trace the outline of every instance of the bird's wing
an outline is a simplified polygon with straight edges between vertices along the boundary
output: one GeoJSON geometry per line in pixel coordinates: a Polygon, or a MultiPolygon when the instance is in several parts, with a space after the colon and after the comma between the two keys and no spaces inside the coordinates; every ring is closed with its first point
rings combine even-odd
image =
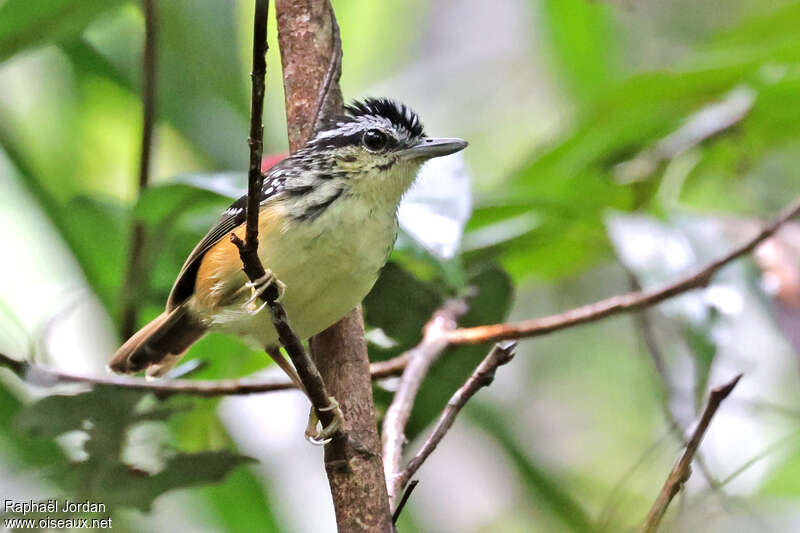
{"type": "MultiPolygon", "coordinates": [[[[175,282],[170,292],[166,307],[167,311],[172,310],[191,296],[194,291],[196,276],[202,259],[206,252],[222,239],[228,237],[235,229],[246,221],[246,214],[247,196],[245,195],[236,200],[229,208],[224,211],[222,216],[191,252],[181,269],[175,282]]],[[[264,181],[261,200],[262,206],[283,190],[283,173],[279,171],[281,166],[279,163],[264,181]]]]}
{"type": "Polygon", "coordinates": [[[189,255],[181,269],[175,282],[170,292],[166,307],[169,312],[192,295],[194,291],[195,280],[202,258],[208,250],[223,238],[230,235],[237,227],[246,221],[246,210],[247,196],[245,195],[234,202],[223,214],[217,222],[194,248],[189,255]]]}

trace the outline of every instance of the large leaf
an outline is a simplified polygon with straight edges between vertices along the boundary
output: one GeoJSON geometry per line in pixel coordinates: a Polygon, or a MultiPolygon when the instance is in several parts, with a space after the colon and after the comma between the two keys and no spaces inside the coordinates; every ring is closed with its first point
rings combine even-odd
{"type": "Polygon", "coordinates": [[[205,173],[183,174],[174,177],[169,180],[149,187],[141,195],[134,209],[134,215],[148,224],[154,226],[164,221],[172,222],[191,207],[192,209],[214,207],[220,208],[246,193],[247,187],[247,175],[242,172],[221,172],[219,173],[205,173]]]}
{"type": "Polygon", "coordinates": [[[200,490],[207,500],[208,504],[215,513],[227,533],[269,533],[281,531],[278,519],[273,513],[270,498],[251,469],[247,468],[237,468],[230,474],[225,482],[205,487],[200,490]]]}
{"type": "Polygon", "coordinates": [[[378,280],[363,302],[365,322],[371,327],[379,328],[396,343],[392,347],[370,346],[370,355],[372,360],[381,360],[389,358],[416,345],[419,341],[422,329],[433,313],[443,303],[443,295],[431,284],[423,282],[392,261],[385,265],[378,280]]]}
{"type": "Polygon", "coordinates": [[[18,429],[29,434],[42,438],[53,438],[67,432],[84,427],[84,422],[89,421],[96,427],[119,425],[116,432],[122,442],[122,432],[118,430],[127,422],[131,421],[134,415],[134,408],[144,395],[141,391],[98,387],[91,391],[73,395],[55,395],[47,396],[25,408],[17,419],[18,429]]]}
{"type": "Polygon", "coordinates": [[[25,466],[40,466],[44,465],[55,466],[66,461],[61,450],[54,442],[37,438],[23,432],[18,431],[15,421],[25,407],[23,403],[7,389],[5,385],[0,380],[0,449],[14,458],[16,463],[25,466]]]}
{"type": "Polygon", "coordinates": [[[7,0],[0,4],[0,62],[25,49],[70,38],[83,32],[88,24],[99,15],[122,4],[122,0],[7,0]]]}
{"type": "Polygon", "coordinates": [[[218,482],[237,466],[251,459],[229,451],[221,450],[174,454],[161,470],[151,475],[123,462],[123,448],[146,443],[127,443],[128,430],[135,424],[146,421],[163,421],[170,417],[178,407],[183,408],[189,400],[168,405],[144,401],[144,392],[99,386],[90,391],[73,395],[55,395],[46,397],[21,410],[16,417],[16,427],[20,434],[47,440],[72,431],[84,431],[88,438],[83,448],[88,456],[85,460],[67,465],[63,463],[52,473],[68,488],[86,498],[102,501],[112,507],[131,506],[147,511],[156,497],[168,490],[218,482]]]}
{"type": "Polygon", "coordinates": [[[582,0],[548,0],[543,3],[543,12],[545,19],[544,30],[548,39],[547,43],[551,50],[556,63],[555,68],[562,76],[573,93],[580,98],[585,99],[592,97],[614,80],[617,69],[619,45],[615,41],[616,34],[612,26],[611,7],[607,4],[582,0]]]}
{"type": "MultiPolygon", "coordinates": [[[[169,461],[164,469],[155,475],[147,476],[129,468],[125,465],[119,464],[92,477],[97,496],[111,505],[133,507],[147,511],[158,496],[169,490],[192,487],[221,481],[238,466],[252,460],[241,455],[226,451],[209,451],[189,454],[178,454],[169,461]]],[[[86,469],[94,469],[96,465],[86,464],[86,469]]]]}
{"type": "Polygon", "coordinates": [[[127,213],[117,204],[101,201],[88,197],[78,197],[69,203],[65,210],[69,215],[62,218],[62,233],[70,235],[69,240],[72,244],[72,249],[90,284],[107,309],[115,316],[119,305],[120,293],[126,268],[129,227],[127,213]]]}

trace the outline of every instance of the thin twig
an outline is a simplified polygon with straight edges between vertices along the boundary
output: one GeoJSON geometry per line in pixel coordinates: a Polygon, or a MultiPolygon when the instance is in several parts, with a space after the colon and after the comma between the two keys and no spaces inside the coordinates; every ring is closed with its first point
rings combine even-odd
{"type": "Polygon", "coordinates": [[[706,286],[714,274],[724,266],[738,258],[749,253],[762,242],[774,234],[782,225],[800,212],[800,197],[783,210],[778,217],[768,224],[757,234],[724,256],[710,263],[700,270],[678,281],[655,290],[645,291],[638,291],[616,296],[554,315],[513,323],[505,323],[458,329],[446,334],[450,344],[477,344],[508,339],[516,339],[537,336],[622,313],[632,311],[657,304],[665,300],[693,289],[706,286]]]}
{"type": "Polygon", "coordinates": [[[241,395],[295,389],[296,387],[289,380],[281,379],[268,380],[263,378],[255,379],[203,380],[178,379],[168,380],[148,380],[140,378],[113,375],[103,376],[87,376],[31,364],[25,361],[17,360],[0,353],[0,367],[6,367],[23,380],[37,386],[50,387],[66,383],[77,383],[92,386],[108,386],[134,390],[149,391],[161,397],[182,394],[210,397],[232,395],[241,395]]]}
{"type": "MultiPolygon", "coordinates": [[[[92,376],[73,373],[30,363],[26,361],[15,359],[0,353],[0,367],[8,368],[21,379],[34,385],[48,387],[69,383],[78,383],[90,386],[108,386],[136,390],[149,391],[160,396],[167,396],[181,394],[211,397],[254,394],[290,390],[295,390],[296,386],[287,378],[252,378],[209,380],[175,379],[163,380],[149,380],[141,378],[111,375],[105,376],[92,376]]],[[[398,375],[402,372],[402,368],[394,368],[389,371],[378,362],[371,365],[371,377],[376,380],[398,375]]]]}
{"type": "MultiPolygon", "coordinates": [[[[266,272],[258,255],[258,221],[262,186],[264,177],[261,171],[263,128],[262,121],[266,68],[265,56],[267,51],[266,31],[268,8],[268,0],[256,0],[254,22],[252,87],[250,133],[248,141],[250,148],[250,163],[248,175],[248,198],[246,216],[246,233],[244,242],[235,234],[231,233],[231,240],[238,248],[244,271],[252,282],[264,279],[266,272]]],[[[290,327],[285,310],[278,300],[280,295],[277,283],[271,283],[267,290],[263,291],[260,298],[267,304],[273,324],[278,334],[279,340],[286,350],[295,367],[310,400],[323,424],[327,427],[334,419],[334,406],[328,393],[321,375],[303,346],[302,342],[290,327]]]]}
{"type": "Polygon", "coordinates": [[[513,358],[517,344],[516,341],[507,341],[496,344],[470,377],[456,392],[451,398],[422,447],[408,463],[406,467],[389,481],[392,485],[390,492],[399,493],[435,449],[452,426],[457,415],[468,401],[478,390],[491,384],[497,368],[509,362],[513,358]]]}
{"type": "MultiPolygon", "coordinates": [[[[654,326],[647,307],[633,313],[633,319],[641,336],[645,346],[652,360],[662,387],[661,402],[662,412],[667,422],[670,432],[681,444],[685,444],[687,434],[686,430],[672,411],[672,404],[673,384],[666,366],[666,360],[656,335],[654,326]]],[[[711,488],[717,490],[719,486],[719,482],[713,475],[702,454],[698,453],[695,460],[703,476],[711,488]]],[[[629,269],[625,268],[632,288],[637,291],[643,290],[641,284],[635,273],[629,269]]]]}
{"type": "MultiPolygon", "coordinates": [[[[146,189],[149,183],[152,140],[156,110],[156,70],[157,16],[155,0],[142,0],[145,26],[145,34],[143,56],[143,85],[142,89],[143,117],[139,167],[138,196],[146,189]]],[[[135,332],[138,313],[138,295],[143,278],[143,256],[145,240],[145,227],[143,222],[136,220],[133,224],[126,276],[123,286],[122,300],[123,306],[120,317],[120,327],[123,338],[128,338],[135,332]]]]}
{"type": "Polygon", "coordinates": [[[408,485],[404,491],[399,503],[398,504],[392,515],[392,523],[396,524],[402,512],[415,488],[419,484],[419,480],[412,480],[408,485]]]}
{"type": "MultiPolygon", "coordinates": [[[[148,380],[141,378],[111,375],[107,376],[95,376],[72,373],[22,360],[15,359],[0,353],[0,367],[8,368],[23,380],[32,380],[41,386],[52,386],[62,383],[82,383],[88,385],[112,386],[137,390],[148,390],[161,395],[182,394],[206,396],[242,395],[290,390],[297,389],[290,379],[277,378],[266,379],[260,378],[245,378],[233,380],[190,380],[186,379],[148,380]]],[[[418,346],[388,360],[374,362],[369,365],[372,380],[380,380],[401,375],[406,367],[412,353],[418,350],[418,346]]],[[[432,316],[430,322],[443,310],[439,308],[432,316]]]]}
{"type": "Polygon", "coordinates": [[[390,503],[399,495],[394,492],[395,487],[391,480],[400,472],[403,447],[406,441],[405,428],[411,413],[418,390],[430,367],[446,348],[448,344],[444,334],[457,326],[457,319],[467,311],[467,305],[464,299],[454,299],[446,302],[444,306],[436,312],[426,325],[422,342],[413,349],[404,354],[407,364],[400,380],[400,384],[384,417],[382,435],[383,463],[390,503]]]}
{"type": "Polygon", "coordinates": [[[725,385],[712,389],[707,403],[700,420],[681,457],[668,476],[660,492],[643,523],[640,529],[641,533],[653,533],[657,530],[670,502],[689,478],[691,473],[690,467],[699,446],[712,419],[721,403],[733,390],[743,375],[739,374],[725,385]]]}

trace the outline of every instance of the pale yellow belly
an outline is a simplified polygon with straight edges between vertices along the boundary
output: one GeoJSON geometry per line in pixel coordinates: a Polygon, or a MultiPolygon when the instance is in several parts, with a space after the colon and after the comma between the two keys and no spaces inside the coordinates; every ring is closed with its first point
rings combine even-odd
{"type": "MultiPolygon", "coordinates": [[[[273,272],[286,286],[282,302],[294,332],[304,339],[316,334],[334,323],[360,303],[374,284],[394,241],[396,233],[396,221],[393,212],[377,219],[374,213],[359,212],[357,203],[345,198],[339,201],[313,221],[292,221],[279,228],[274,223],[260,232],[259,254],[265,267],[273,272]]],[[[249,291],[242,291],[235,301],[228,300],[208,315],[210,329],[246,337],[260,346],[275,344],[278,339],[267,309],[254,316],[242,305],[249,295],[249,291]]],[[[230,295],[247,280],[240,271],[224,273],[215,282],[214,293],[230,295]]]]}

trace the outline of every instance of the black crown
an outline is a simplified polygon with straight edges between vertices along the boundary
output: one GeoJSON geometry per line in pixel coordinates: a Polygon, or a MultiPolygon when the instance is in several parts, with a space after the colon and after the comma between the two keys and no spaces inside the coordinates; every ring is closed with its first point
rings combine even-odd
{"type": "Polygon", "coordinates": [[[424,128],[417,114],[409,107],[399,102],[386,98],[366,98],[360,101],[356,101],[344,107],[348,116],[355,118],[367,115],[383,117],[388,120],[397,128],[402,128],[409,132],[410,137],[420,137],[424,136],[424,128]]]}

